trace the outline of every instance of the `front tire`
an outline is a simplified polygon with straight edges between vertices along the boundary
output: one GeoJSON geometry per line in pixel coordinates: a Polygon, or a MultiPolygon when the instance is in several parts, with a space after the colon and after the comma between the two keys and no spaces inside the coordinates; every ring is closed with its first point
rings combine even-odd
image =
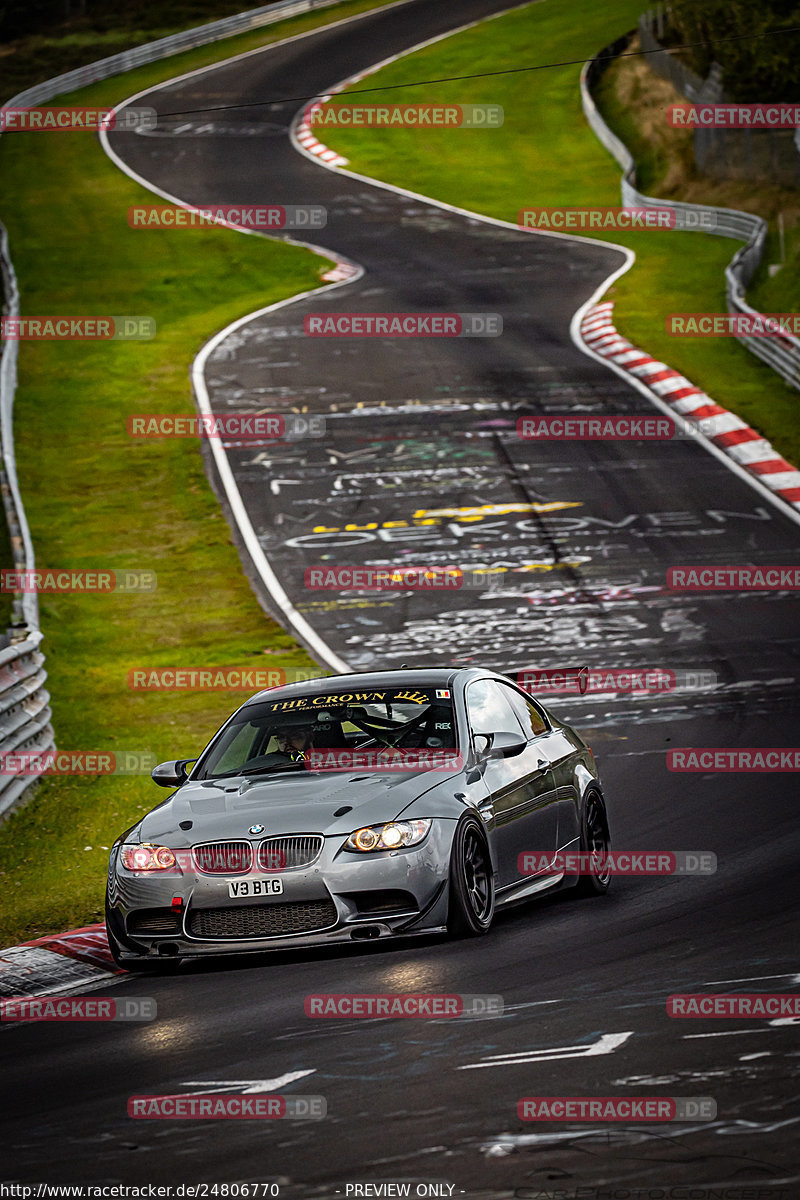
{"type": "Polygon", "coordinates": [[[479,936],[488,932],[493,919],[495,899],[493,870],[488,846],[483,828],[476,818],[470,816],[456,827],[450,858],[449,903],[447,926],[449,933],[456,937],[479,936]]]}
{"type": "Polygon", "coordinates": [[[591,896],[604,894],[608,891],[611,881],[611,873],[607,866],[602,866],[602,858],[612,849],[605,803],[598,791],[590,791],[585,800],[581,825],[580,849],[582,854],[587,854],[598,860],[597,869],[586,875],[582,875],[576,889],[576,895],[591,896]]]}

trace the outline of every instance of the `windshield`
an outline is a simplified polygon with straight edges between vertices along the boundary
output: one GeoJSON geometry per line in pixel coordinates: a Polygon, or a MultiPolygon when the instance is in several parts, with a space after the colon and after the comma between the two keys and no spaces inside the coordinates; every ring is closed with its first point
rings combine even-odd
{"type": "Polygon", "coordinates": [[[264,700],[244,707],[210,744],[192,775],[193,780],[309,769],[309,751],[396,748],[402,750],[448,750],[457,747],[450,689],[418,687],[410,686],[347,692],[319,691],[305,695],[264,700]]]}

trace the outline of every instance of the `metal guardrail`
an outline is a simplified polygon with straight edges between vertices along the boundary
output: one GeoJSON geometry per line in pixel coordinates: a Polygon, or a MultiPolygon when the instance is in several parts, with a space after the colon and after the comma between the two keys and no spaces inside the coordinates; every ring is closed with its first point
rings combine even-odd
{"type": "MultiPolygon", "coordinates": [[[[43,637],[39,629],[37,594],[23,592],[14,595],[10,644],[0,651],[0,754],[15,751],[44,751],[55,749],[48,693],[45,688],[44,657],[38,649],[43,637]]],[[[35,565],[33,547],[17,480],[13,432],[13,413],[18,343],[13,339],[4,343],[0,363],[0,487],[10,537],[14,570],[31,570],[35,565]]],[[[19,315],[19,291],[9,253],[6,229],[0,223],[0,272],[2,276],[5,314],[11,316],[19,315]]],[[[35,777],[0,773],[0,819],[9,812],[26,790],[36,781],[35,777]]]]}
{"type": "MultiPolygon", "coordinates": [[[[10,644],[0,651],[0,754],[11,752],[45,752],[55,749],[43,655],[39,648],[43,636],[39,628],[38,604],[36,593],[19,593],[14,596],[10,644]]],[[[274,3],[187,30],[77,68],[24,90],[4,103],[9,107],[32,106],[87,85],[185,51],[306,12],[339,4],[343,0],[280,0],[274,3]]],[[[11,340],[4,344],[0,361],[0,489],[10,536],[15,570],[32,570],[35,565],[34,551],[17,480],[13,433],[13,407],[16,384],[18,342],[11,340]]],[[[2,275],[5,315],[20,315],[19,292],[4,227],[0,223],[0,271],[2,275]]],[[[35,781],[36,777],[0,773],[0,821],[5,817],[35,781]]]]}
{"type": "MultiPolygon", "coordinates": [[[[583,67],[580,80],[581,100],[584,114],[594,133],[623,169],[621,184],[622,202],[624,206],[670,208],[676,212],[676,229],[693,232],[706,232],[743,241],[745,245],[737,251],[725,271],[726,299],[728,313],[758,317],[762,316],[746,302],[745,291],[762,259],[767,232],[767,223],[762,217],[737,210],[644,196],[635,187],[635,162],[627,148],[605,123],[594,102],[591,91],[609,65],[628,45],[631,35],[627,34],[606,47],[583,67]]],[[[736,335],[739,342],[773,369],[790,385],[800,390],[800,339],[789,335],[778,337],[749,337],[736,335]]]]}
{"type": "MultiPolygon", "coordinates": [[[[31,569],[34,564],[34,552],[17,481],[13,431],[13,405],[17,376],[18,341],[12,340],[4,344],[0,361],[0,446],[2,450],[2,465],[0,469],[0,484],[11,543],[14,566],[18,569],[31,569]]],[[[20,311],[18,285],[9,253],[7,232],[0,222],[0,272],[5,315],[18,316],[20,311]]],[[[12,621],[12,626],[17,629],[31,628],[38,629],[38,600],[35,593],[15,594],[12,621]]]]}
{"type": "MultiPolygon", "coordinates": [[[[42,753],[55,749],[48,693],[44,686],[46,674],[43,668],[44,658],[38,648],[43,636],[39,630],[31,630],[23,642],[17,643],[0,652],[0,750],[4,753],[42,753]]],[[[37,781],[35,776],[0,774],[0,818],[8,814],[26,790],[37,781]]]]}
{"type": "Polygon", "coordinates": [[[7,107],[22,107],[39,103],[90,84],[182,52],[307,12],[340,4],[343,0],[278,0],[278,2],[250,10],[162,38],[66,72],[27,89],[5,102],[7,107]]]}

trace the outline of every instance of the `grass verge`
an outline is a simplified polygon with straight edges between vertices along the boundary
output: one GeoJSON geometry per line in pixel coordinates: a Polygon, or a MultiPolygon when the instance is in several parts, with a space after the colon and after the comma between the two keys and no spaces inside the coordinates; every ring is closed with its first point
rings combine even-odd
{"type": "MultiPolygon", "coordinates": [[[[324,142],[348,158],[353,170],[471,210],[515,222],[521,208],[553,206],[614,206],[620,203],[620,169],[586,124],[580,107],[579,65],[371,93],[369,101],[499,103],[505,110],[505,124],[496,130],[370,128],[324,130],[324,142]]],[[[681,339],[668,336],[663,322],[669,312],[725,312],[724,269],[739,243],[700,233],[616,232],[590,235],[629,246],[638,254],[635,266],[607,294],[614,301],[616,326],[631,340],[685,375],[765,435],[791,461],[800,462],[800,410],[797,393],[733,339],[681,339]]],[[[522,66],[588,58],[635,25],[641,10],[640,0],[611,0],[601,9],[588,8],[578,0],[544,0],[487,22],[388,65],[368,79],[369,88],[389,87],[409,80],[471,75],[522,66]]],[[[676,167],[673,147],[665,148],[637,128],[641,91],[617,96],[612,74],[599,97],[607,118],[636,153],[645,154],[644,173],[648,185],[676,167]]],[[[796,299],[798,287],[788,267],[755,291],[750,302],[766,303],[780,288],[782,300],[796,299]]],[[[749,208],[742,185],[715,185],[716,203],[749,208]]],[[[772,196],[773,204],[788,204],[787,195],[772,196]]]]}
{"type": "MultiPolygon", "coordinates": [[[[0,202],[26,314],[148,314],[156,318],[158,337],[147,342],[21,343],[15,423],[19,478],[40,566],[146,568],[157,573],[158,587],[152,594],[40,596],[40,610],[57,742],[63,750],[150,751],[159,759],[194,755],[246,693],[136,692],[127,687],[127,672],[134,667],[227,665],[246,668],[313,669],[312,661],[278,625],[264,615],[245,578],[224,517],[206,480],[199,445],[189,439],[131,442],[124,429],[127,416],[137,412],[194,413],[188,373],[192,358],[214,332],[249,311],[318,285],[328,262],[300,248],[224,230],[136,231],[127,227],[126,209],[150,195],[117,170],[91,134],[9,136],[0,141],[0,202]]],[[[146,775],[44,778],[25,807],[0,826],[0,946],[101,919],[107,848],[117,834],[163,797],[146,775]]],[[[201,64],[376,5],[355,3],[174,58],[84,89],[76,95],[83,104],[107,104],[201,64]]]]}

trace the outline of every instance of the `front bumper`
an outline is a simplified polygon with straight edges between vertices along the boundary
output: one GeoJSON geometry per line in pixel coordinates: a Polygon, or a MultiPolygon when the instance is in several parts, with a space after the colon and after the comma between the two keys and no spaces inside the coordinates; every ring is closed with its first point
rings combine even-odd
{"type": "Polygon", "coordinates": [[[113,852],[107,894],[109,930],[124,951],[134,956],[185,957],[283,950],[444,931],[447,917],[449,857],[455,821],[434,821],[426,840],[417,847],[366,854],[342,850],[342,837],[326,838],[320,855],[309,867],[274,870],[254,870],[245,875],[210,875],[190,869],[149,873],[128,871],[113,852]],[[231,898],[228,891],[228,880],[256,880],[277,876],[283,881],[283,893],[269,898],[231,898]]]}

